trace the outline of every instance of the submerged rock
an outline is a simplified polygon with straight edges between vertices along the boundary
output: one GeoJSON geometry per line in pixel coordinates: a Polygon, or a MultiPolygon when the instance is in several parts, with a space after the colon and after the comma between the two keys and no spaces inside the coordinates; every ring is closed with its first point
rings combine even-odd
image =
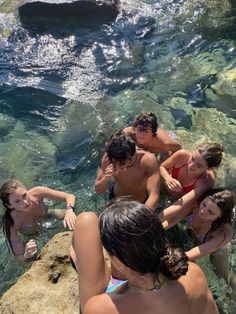
{"type": "Polygon", "coordinates": [[[90,27],[97,27],[105,23],[110,23],[115,20],[118,13],[117,0],[103,0],[99,1],[95,0],[79,0],[75,1],[71,0],[42,0],[38,1],[32,0],[28,0],[19,6],[19,14],[20,20],[23,26],[37,31],[46,31],[49,29],[54,28],[58,30],[63,30],[67,28],[90,27]]]}
{"type": "Polygon", "coordinates": [[[215,84],[211,85],[211,87],[215,92],[218,95],[225,95],[236,96],[236,68],[235,68],[228,70],[219,74],[217,82],[215,84]]]}
{"type": "Polygon", "coordinates": [[[60,313],[69,314],[78,313],[79,303],[77,273],[72,267],[69,256],[69,250],[71,242],[71,232],[62,232],[64,233],[57,234],[42,250],[37,259],[26,273],[20,277],[16,284],[9,289],[2,297],[0,301],[0,312],[5,314],[10,313],[29,313],[60,313]]]}

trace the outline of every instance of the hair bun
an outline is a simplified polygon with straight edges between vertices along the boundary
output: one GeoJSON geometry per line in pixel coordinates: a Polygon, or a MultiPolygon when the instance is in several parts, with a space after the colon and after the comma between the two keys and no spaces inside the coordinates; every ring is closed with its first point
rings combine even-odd
{"type": "Polygon", "coordinates": [[[188,270],[188,258],[184,251],[182,249],[178,248],[168,248],[167,250],[167,254],[162,257],[161,260],[160,270],[162,271],[163,275],[169,279],[175,279],[175,280],[186,274],[188,270]]]}

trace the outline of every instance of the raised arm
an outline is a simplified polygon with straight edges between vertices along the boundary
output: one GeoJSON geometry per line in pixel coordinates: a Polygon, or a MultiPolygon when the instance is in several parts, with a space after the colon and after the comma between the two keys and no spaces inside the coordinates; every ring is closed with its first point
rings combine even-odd
{"type": "Polygon", "coordinates": [[[102,194],[106,192],[108,185],[109,180],[112,178],[114,170],[113,166],[110,162],[106,154],[105,154],[102,159],[101,163],[101,167],[98,172],[97,175],[95,182],[95,190],[97,194],[102,194]]]}
{"type": "Polygon", "coordinates": [[[175,202],[170,206],[165,209],[161,212],[158,215],[165,229],[169,229],[170,228],[185,218],[188,214],[192,212],[193,209],[196,205],[196,192],[193,190],[183,196],[175,202]]]}
{"type": "Polygon", "coordinates": [[[186,254],[191,262],[199,258],[205,256],[216,251],[220,249],[230,242],[232,239],[233,235],[233,231],[231,226],[228,227],[230,228],[224,228],[224,227],[217,231],[212,234],[212,238],[208,241],[200,245],[195,247],[188,251],[187,250],[186,254]]]}
{"type": "Polygon", "coordinates": [[[73,230],[74,228],[76,217],[75,213],[73,212],[75,203],[75,196],[72,194],[61,191],[54,190],[46,187],[43,187],[39,186],[32,189],[32,193],[36,194],[39,198],[43,199],[44,198],[48,198],[57,200],[61,201],[65,201],[67,205],[65,213],[64,222],[63,220],[64,227],[68,226],[70,230],[73,230]]]}
{"type": "Polygon", "coordinates": [[[152,154],[147,153],[147,155],[143,157],[142,164],[144,164],[147,172],[147,186],[148,198],[145,203],[149,208],[153,208],[154,210],[157,206],[159,201],[160,187],[160,179],[159,166],[157,162],[156,157],[152,154]]]}

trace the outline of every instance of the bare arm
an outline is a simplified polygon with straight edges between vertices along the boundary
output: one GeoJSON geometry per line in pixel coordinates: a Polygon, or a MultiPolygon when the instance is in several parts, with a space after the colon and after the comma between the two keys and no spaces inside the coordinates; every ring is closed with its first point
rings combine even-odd
{"type": "Polygon", "coordinates": [[[24,246],[20,240],[20,238],[17,231],[13,225],[10,230],[10,241],[12,249],[15,259],[17,262],[17,263],[21,264],[23,263],[34,256],[37,252],[37,245],[35,241],[33,240],[28,241],[25,247],[24,246]]]}
{"type": "Polygon", "coordinates": [[[63,201],[65,201],[67,205],[67,209],[66,209],[64,221],[63,220],[64,227],[68,226],[71,231],[72,229],[73,231],[75,222],[76,216],[73,211],[73,209],[75,202],[75,196],[72,194],[61,191],[54,190],[46,187],[43,187],[39,186],[34,188],[31,191],[36,194],[41,198],[48,198],[63,201]]]}
{"type": "Polygon", "coordinates": [[[102,194],[106,192],[108,185],[109,180],[111,179],[114,174],[114,171],[113,166],[110,162],[108,158],[105,153],[102,159],[101,163],[101,167],[98,172],[97,175],[95,182],[95,190],[97,194],[102,194]]]}
{"type": "Polygon", "coordinates": [[[188,251],[187,250],[186,254],[191,262],[198,258],[205,256],[218,250],[224,246],[232,240],[233,232],[230,232],[230,230],[225,230],[225,228],[222,228],[222,229],[215,232],[210,240],[200,245],[195,247],[188,251]]]}
{"type": "Polygon", "coordinates": [[[160,167],[160,174],[164,182],[169,189],[169,190],[176,191],[181,191],[182,187],[180,183],[176,178],[175,180],[169,172],[170,169],[174,168],[176,164],[184,158],[185,159],[186,158],[186,154],[184,150],[180,150],[176,152],[163,162],[162,163],[160,167]]]}
{"type": "Polygon", "coordinates": [[[145,163],[148,177],[147,180],[147,186],[148,198],[145,203],[149,208],[151,208],[155,209],[157,206],[159,201],[160,185],[160,179],[159,166],[156,159],[152,154],[148,154],[148,156],[145,156],[145,163]]]}
{"type": "Polygon", "coordinates": [[[166,230],[170,228],[185,218],[193,209],[196,205],[196,194],[194,190],[193,190],[183,196],[175,202],[170,206],[158,214],[159,218],[163,224],[163,226],[166,230]]]}

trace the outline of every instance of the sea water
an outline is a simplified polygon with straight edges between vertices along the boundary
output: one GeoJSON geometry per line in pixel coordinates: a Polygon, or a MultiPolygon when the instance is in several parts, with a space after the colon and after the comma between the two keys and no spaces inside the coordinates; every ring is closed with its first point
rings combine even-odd
{"type": "MultiPolygon", "coordinates": [[[[93,186],[105,141],[115,129],[128,125],[136,114],[142,111],[154,111],[159,117],[161,126],[176,133],[184,148],[191,149],[198,143],[205,141],[213,141],[223,144],[225,148],[224,160],[217,173],[217,185],[236,191],[236,6],[234,0],[171,0],[121,1],[120,13],[114,21],[96,26],[90,21],[80,24],[65,26],[62,21],[56,28],[46,24],[40,29],[30,29],[22,26],[17,13],[18,1],[8,0],[0,0],[0,184],[10,178],[18,178],[29,188],[36,185],[45,185],[49,187],[74,193],[77,197],[76,212],[87,210],[101,211],[105,205],[106,197],[96,197],[93,186]]],[[[217,278],[207,258],[199,262],[203,268],[215,298],[220,306],[222,313],[236,313],[236,306],[229,287],[224,281],[217,278]]],[[[2,293],[11,286],[24,270],[16,266],[0,233],[0,292],[2,293]]],[[[35,236],[40,248],[56,233],[63,230],[61,221],[51,220],[44,227],[41,233],[35,236]]],[[[235,237],[232,244],[231,268],[236,272],[236,250],[235,237]]],[[[51,206],[56,207],[65,205],[53,202],[51,206]]],[[[165,206],[162,200],[160,208],[165,206]]]]}

